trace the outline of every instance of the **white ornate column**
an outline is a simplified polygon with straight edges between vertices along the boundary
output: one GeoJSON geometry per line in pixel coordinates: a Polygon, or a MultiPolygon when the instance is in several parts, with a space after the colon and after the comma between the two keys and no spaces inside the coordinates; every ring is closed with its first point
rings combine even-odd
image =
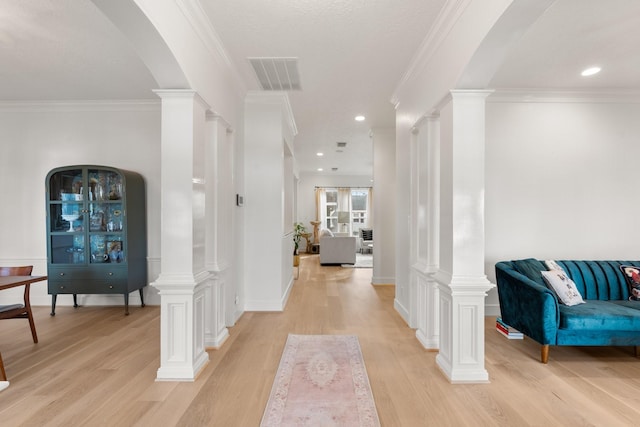
{"type": "Polygon", "coordinates": [[[206,268],[213,275],[205,291],[205,346],[211,348],[220,348],[230,335],[226,326],[226,307],[229,300],[226,294],[226,290],[231,266],[230,259],[233,252],[233,243],[231,237],[232,223],[231,204],[233,200],[231,179],[232,175],[227,143],[227,134],[231,132],[230,126],[222,117],[209,112],[206,117],[207,140],[205,152],[206,164],[206,199],[205,203],[206,219],[206,235],[205,240],[206,268]]]}
{"type": "Polygon", "coordinates": [[[415,335],[426,349],[438,349],[440,332],[439,320],[439,290],[434,275],[438,272],[439,256],[440,173],[440,124],[438,115],[425,117],[424,129],[419,140],[420,146],[419,162],[421,171],[420,175],[420,185],[426,187],[422,194],[425,199],[423,207],[426,223],[426,232],[419,243],[424,249],[426,257],[425,276],[420,278],[418,292],[418,328],[415,335]]]}
{"type": "Polygon", "coordinates": [[[192,381],[209,360],[204,345],[205,289],[210,278],[204,264],[205,191],[204,162],[205,113],[208,107],[195,91],[189,90],[157,90],[157,94],[162,100],[161,125],[161,271],[159,277],[152,285],[158,289],[161,300],[161,365],[157,372],[157,380],[176,381],[192,381]]]}
{"type": "Polygon", "coordinates": [[[440,351],[436,359],[438,365],[452,383],[489,382],[488,374],[484,365],[484,313],[486,294],[494,285],[489,282],[484,272],[484,203],[485,181],[484,177],[485,121],[485,99],[492,92],[480,90],[451,91],[452,101],[441,110],[441,155],[440,262],[439,271],[435,277],[439,285],[440,301],[440,351]]]}

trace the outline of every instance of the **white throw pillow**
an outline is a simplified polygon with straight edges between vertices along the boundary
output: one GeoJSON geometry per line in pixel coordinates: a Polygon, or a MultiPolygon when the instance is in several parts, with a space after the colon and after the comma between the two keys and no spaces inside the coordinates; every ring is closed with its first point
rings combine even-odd
{"type": "Polygon", "coordinates": [[[556,294],[562,303],[569,306],[585,303],[575,284],[567,275],[563,270],[553,270],[551,271],[543,271],[541,272],[545,281],[548,285],[556,294]]]}
{"type": "Polygon", "coordinates": [[[546,260],[545,263],[546,267],[551,271],[556,270],[564,271],[562,267],[558,265],[556,261],[554,260],[546,260]]]}

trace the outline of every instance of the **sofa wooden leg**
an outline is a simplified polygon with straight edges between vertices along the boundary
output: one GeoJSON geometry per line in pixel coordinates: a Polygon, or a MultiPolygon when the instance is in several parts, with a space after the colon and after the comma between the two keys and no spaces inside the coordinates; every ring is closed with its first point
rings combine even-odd
{"type": "Polygon", "coordinates": [[[634,346],[634,351],[635,357],[640,357],[640,346],[634,346]]]}
{"type": "Polygon", "coordinates": [[[543,364],[547,364],[548,363],[549,351],[549,346],[548,344],[546,345],[542,345],[541,350],[541,361],[543,364]]]}

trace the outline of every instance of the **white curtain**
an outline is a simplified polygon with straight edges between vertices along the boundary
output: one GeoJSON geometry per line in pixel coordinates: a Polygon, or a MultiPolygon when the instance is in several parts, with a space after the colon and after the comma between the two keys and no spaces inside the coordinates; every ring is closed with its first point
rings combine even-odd
{"type": "Polygon", "coordinates": [[[352,228],[351,219],[351,209],[352,205],[351,200],[351,188],[338,188],[338,212],[349,212],[349,220],[346,229],[342,229],[343,225],[339,225],[339,232],[348,232],[351,236],[351,226],[352,228]]]}
{"type": "Polygon", "coordinates": [[[316,211],[317,209],[316,218],[317,220],[321,221],[320,229],[326,228],[327,215],[326,214],[326,189],[322,188],[316,188],[316,211]]]}
{"type": "Polygon", "coordinates": [[[368,228],[373,228],[373,189],[369,187],[368,191],[367,204],[367,217],[365,227],[368,228]]]}

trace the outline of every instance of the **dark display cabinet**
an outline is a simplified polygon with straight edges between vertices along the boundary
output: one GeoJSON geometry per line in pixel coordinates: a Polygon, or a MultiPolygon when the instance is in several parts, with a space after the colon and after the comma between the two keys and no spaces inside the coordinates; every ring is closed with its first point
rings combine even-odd
{"type": "Polygon", "coordinates": [[[129,294],[138,289],[144,307],[143,290],[147,283],[145,183],[142,177],[137,173],[104,166],[81,165],[56,168],[47,175],[46,184],[48,279],[48,292],[52,297],[52,308],[51,315],[55,315],[56,298],[58,294],[72,294],[77,308],[77,294],[124,294],[125,314],[129,314],[128,306],[129,294]]]}

